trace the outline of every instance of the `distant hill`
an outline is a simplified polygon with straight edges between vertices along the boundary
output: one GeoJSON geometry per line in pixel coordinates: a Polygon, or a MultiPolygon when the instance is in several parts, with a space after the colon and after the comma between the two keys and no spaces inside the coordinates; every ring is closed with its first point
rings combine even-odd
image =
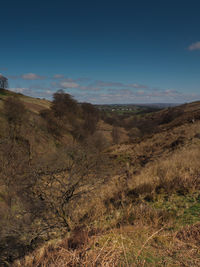
{"type": "Polygon", "coordinates": [[[200,101],[196,102],[188,103],[173,107],[170,107],[166,109],[160,111],[160,112],[152,114],[153,115],[149,117],[153,120],[158,121],[161,128],[167,127],[168,128],[177,126],[186,123],[191,123],[195,121],[196,120],[200,120],[200,101]]]}

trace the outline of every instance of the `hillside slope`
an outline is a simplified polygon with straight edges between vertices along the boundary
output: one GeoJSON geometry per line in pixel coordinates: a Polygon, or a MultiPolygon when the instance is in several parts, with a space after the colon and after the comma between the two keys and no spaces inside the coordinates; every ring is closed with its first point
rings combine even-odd
{"type": "Polygon", "coordinates": [[[17,93],[4,89],[0,89],[0,107],[2,107],[3,101],[7,98],[11,96],[17,97],[24,103],[28,110],[29,110],[37,114],[43,109],[51,107],[50,106],[50,101],[43,99],[35,98],[26,96],[19,93],[17,93]]]}
{"type": "MultiPolygon", "coordinates": [[[[39,180],[34,180],[34,194],[40,197],[33,199],[38,201],[37,212],[42,214],[48,224],[43,227],[41,217],[37,217],[30,227],[30,217],[26,214],[19,226],[7,224],[0,223],[1,236],[6,236],[6,242],[11,246],[4,249],[0,241],[0,259],[4,266],[8,265],[33,267],[46,266],[189,266],[200,266],[200,130],[200,102],[191,103],[163,110],[145,115],[145,120],[156,122],[156,131],[151,131],[130,142],[127,140],[128,130],[121,129],[124,136],[120,144],[112,144],[112,132],[113,126],[100,121],[96,130],[104,134],[105,139],[101,139],[97,134],[88,136],[86,144],[80,146],[76,140],[75,144],[69,131],[58,141],[48,133],[38,112],[45,108],[50,108],[51,103],[45,100],[34,99],[23,96],[19,96],[29,110],[31,115],[23,133],[25,138],[33,138],[31,145],[35,156],[49,154],[57,152],[46,161],[39,159],[40,163],[47,165],[47,170],[42,173],[33,168],[28,177],[38,174],[39,180]],[[52,216],[51,211],[64,204],[59,200],[63,194],[71,195],[70,190],[75,193],[74,198],[67,206],[67,213],[58,209],[52,216]],[[70,172],[75,182],[78,177],[84,177],[79,187],[74,190],[65,179],[70,172]],[[23,251],[15,250],[14,255],[7,253],[14,243],[16,247],[24,244],[23,251]],[[60,219],[66,220],[70,227],[70,231],[60,223],[60,219]],[[23,227],[24,235],[16,235],[17,231],[21,232],[23,227]],[[59,227],[50,229],[56,221],[59,227]],[[16,257],[25,256],[11,263],[16,257]]],[[[9,214],[5,212],[11,204],[6,199],[2,189],[0,196],[0,210],[18,222],[19,218],[22,214],[21,206],[16,202],[9,214]]],[[[0,96],[2,103],[10,93],[6,91],[0,96]]],[[[1,140],[5,140],[5,133],[1,132],[1,140]]],[[[10,187],[16,195],[15,187],[10,187]]],[[[33,209],[33,219],[36,214],[33,209]]],[[[5,120],[2,113],[1,119],[5,120]]],[[[18,199],[17,195],[13,200],[18,199]]]]}
{"type": "Polygon", "coordinates": [[[16,262],[13,266],[89,266],[192,266],[200,266],[200,188],[200,170],[199,166],[200,156],[200,123],[196,122],[191,125],[183,125],[173,129],[172,135],[175,140],[185,131],[184,141],[173,147],[166,139],[166,135],[159,134],[135,146],[117,146],[110,149],[115,162],[122,165],[121,171],[95,190],[80,206],[82,211],[78,210],[79,218],[76,225],[81,225],[74,229],[70,237],[50,242],[21,261],[16,262]]]}

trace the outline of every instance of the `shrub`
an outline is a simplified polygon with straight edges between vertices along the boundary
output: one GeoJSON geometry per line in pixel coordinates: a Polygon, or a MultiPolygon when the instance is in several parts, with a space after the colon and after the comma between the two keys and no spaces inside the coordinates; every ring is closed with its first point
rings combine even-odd
{"type": "Polygon", "coordinates": [[[53,94],[53,99],[51,108],[56,118],[57,117],[59,118],[68,117],[68,119],[69,119],[75,115],[77,115],[79,110],[79,108],[76,100],[74,100],[72,96],[69,94],[63,92],[65,91],[62,90],[60,90],[53,94]]]}
{"type": "Polygon", "coordinates": [[[8,123],[9,127],[9,133],[10,137],[14,138],[21,133],[20,132],[20,131],[23,124],[27,116],[27,112],[25,106],[21,100],[19,98],[15,97],[9,97],[5,100],[4,105],[4,111],[5,117],[8,123]]]}
{"type": "Polygon", "coordinates": [[[83,116],[84,120],[83,127],[86,132],[86,134],[92,134],[96,131],[96,127],[99,120],[99,113],[98,111],[92,104],[88,103],[83,103],[81,106],[83,112],[83,116]]]}

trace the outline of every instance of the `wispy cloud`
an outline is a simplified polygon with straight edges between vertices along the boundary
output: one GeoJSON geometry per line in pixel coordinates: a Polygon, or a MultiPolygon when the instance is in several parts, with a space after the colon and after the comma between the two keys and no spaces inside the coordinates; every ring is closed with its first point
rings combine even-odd
{"type": "Polygon", "coordinates": [[[95,81],[92,85],[94,86],[101,87],[119,87],[130,88],[134,88],[138,89],[136,88],[147,89],[148,87],[148,86],[141,84],[136,83],[132,83],[128,84],[120,82],[114,82],[110,81],[112,82],[99,81],[95,81]]]}
{"type": "Polygon", "coordinates": [[[76,78],[75,80],[81,82],[87,82],[93,79],[86,77],[78,77],[80,78],[76,78]]]}
{"type": "Polygon", "coordinates": [[[67,75],[60,74],[56,74],[52,76],[52,79],[56,79],[58,80],[60,79],[65,81],[76,82],[87,82],[91,80],[90,78],[85,77],[71,78],[67,77],[67,75]]]}
{"type": "Polygon", "coordinates": [[[89,85],[80,85],[82,84],[75,82],[79,79],[77,79],[66,78],[58,82],[51,82],[51,86],[54,88],[71,89],[77,89],[85,91],[97,91],[101,89],[101,88],[91,85],[93,84],[89,85]]]}
{"type": "Polygon", "coordinates": [[[143,89],[147,89],[148,87],[148,86],[140,84],[135,83],[124,85],[130,88],[134,88],[143,89]]]}
{"type": "Polygon", "coordinates": [[[100,81],[96,81],[93,83],[95,86],[104,87],[122,87],[124,84],[120,82],[110,82],[100,81]]]}
{"type": "Polygon", "coordinates": [[[62,74],[55,74],[54,76],[53,74],[53,79],[63,79],[64,77],[64,75],[62,74]]]}
{"type": "Polygon", "coordinates": [[[14,92],[19,93],[33,97],[38,97],[42,98],[51,99],[51,98],[53,94],[55,92],[50,89],[52,88],[38,88],[30,86],[31,87],[16,87],[10,88],[8,89],[14,92]]]}
{"type": "Polygon", "coordinates": [[[70,78],[66,78],[61,81],[63,82],[76,82],[78,80],[70,78]]]}
{"type": "MultiPolygon", "coordinates": [[[[81,86],[73,82],[63,82],[63,89],[67,88],[72,89],[77,88],[73,92],[74,97],[79,101],[84,102],[82,101],[90,102],[98,104],[122,103],[126,104],[131,103],[180,103],[194,101],[200,98],[200,94],[194,93],[184,93],[174,89],[170,89],[160,90],[149,89],[148,91],[140,89],[134,91],[129,88],[125,89],[117,88],[119,89],[113,88],[102,90],[101,88],[97,88],[88,86],[81,86]]],[[[50,99],[57,88],[40,86],[32,86],[24,87],[16,86],[16,88],[10,88],[10,90],[27,95],[35,97],[40,97],[50,99]]]]}
{"type": "Polygon", "coordinates": [[[88,101],[92,101],[94,103],[101,104],[120,103],[118,104],[125,103],[129,104],[132,103],[181,103],[195,100],[200,99],[200,94],[190,93],[191,94],[183,93],[173,89],[160,90],[153,91],[155,90],[146,91],[140,90],[134,91],[127,89],[120,89],[118,90],[111,90],[106,92],[100,93],[95,96],[90,97],[90,95],[88,95],[88,101]]]}
{"type": "Polygon", "coordinates": [[[80,86],[79,88],[80,90],[89,91],[97,91],[101,90],[101,88],[92,86],[88,85],[90,86],[80,86]]]}
{"type": "Polygon", "coordinates": [[[73,88],[78,88],[79,86],[79,84],[74,82],[64,81],[63,81],[59,83],[59,85],[62,89],[73,88]]]}
{"type": "Polygon", "coordinates": [[[173,88],[157,89],[150,86],[139,83],[109,81],[97,80],[89,80],[82,78],[70,78],[64,75],[60,74],[55,74],[54,76],[48,77],[43,81],[41,80],[46,77],[33,73],[27,73],[25,74],[16,76],[12,76],[13,80],[11,83],[13,88],[11,90],[35,97],[43,97],[50,99],[54,92],[59,89],[63,89],[67,92],[74,95],[75,99],[76,97],[78,101],[83,101],[95,103],[143,103],[159,103],[163,102],[172,103],[174,102],[179,103],[183,102],[194,101],[200,98],[200,94],[190,93],[184,93],[181,89],[177,90],[173,88]],[[17,79],[18,77],[20,82],[15,82],[14,79],[17,79]],[[26,81],[22,81],[21,79],[26,80],[30,80],[30,82],[26,81]],[[32,80],[36,80],[35,82],[32,80]]]}
{"type": "Polygon", "coordinates": [[[27,74],[22,74],[21,77],[22,79],[27,80],[38,80],[45,79],[45,76],[41,76],[34,73],[25,73],[27,74]]]}
{"type": "Polygon", "coordinates": [[[188,47],[188,50],[192,51],[196,50],[200,50],[200,41],[193,43],[188,47]]]}
{"type": "Polygon", "coordinates": [[[25,94],[28,92],[29,92],[29,88],[19,87],[15,88],[9,88],[9,90],[13,91],[13,92],[25,94]]]}

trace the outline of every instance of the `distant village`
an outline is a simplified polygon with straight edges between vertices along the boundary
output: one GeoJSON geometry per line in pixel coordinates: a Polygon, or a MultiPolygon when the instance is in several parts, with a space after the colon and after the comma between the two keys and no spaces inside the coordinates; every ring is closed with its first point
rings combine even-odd
{"type": "Polygon", "coordinates": [[[132,113],[136,114],[141,113],[146,113],[154,111],[158,111],[160,108],[161,107],[154,106],[150,104],[151,105],[139,104],[107,104],[103,105],[96,105],[97,108],[102,111],[107,112],[116,112],[120,114],[125,114],[132,113]]]}
{"type": "Polygon", "coordinates": [[[126,113],[147,113],[161,110],[161,109],[173,106],[176,106],[176,104],[166,103],[154,103],[150,104],[114,104],[96,105],[97,108],[102,111],[109,112],[115,112],[123,114],[126,113]]]}
{"type": "Polygon", "coordinates": [[[116,105],[109,104],[111,105],[97,105],[98,109],[102,110],[103,111],[134,111],[138,108],[135,106],[131,105],[130,107],[127,105],[122,105],[118,104],[120,105],[114,104],[116,105]]]}

